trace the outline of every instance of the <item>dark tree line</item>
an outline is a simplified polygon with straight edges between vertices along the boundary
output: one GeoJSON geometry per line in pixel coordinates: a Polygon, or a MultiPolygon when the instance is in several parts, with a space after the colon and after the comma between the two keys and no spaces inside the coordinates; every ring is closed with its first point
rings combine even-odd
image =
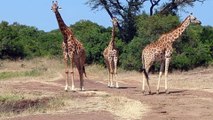
{"type": "MultiPolygon", "coordinates": [[[[62,40],[62,36],[59,30],[54,30],[50,32],[46,32],[36,29],[38,28],[17,24],[19,23],[7,24],[9,23],[4,21],[0,23],[0,59],[29,59],[37,57],[63,58],[61,46],[62,40]]],[[[170,15],[163,17],[159,15],[155,15],[151,16],[145,14],[137,16],[136,21],[137,32],[133,39],[127,44],[120,39],[119,36],[116,36],[116,44],[119,51],[120,59],[119,66],[127,70],[138,70],[141,65],[141,50],[149,43],[157,39],[162,33],[167,32],[177,26],[180,22],[178,17],[170,15]]],[[[172,59],[171,67],[176,69],[187,70],[196,67],[205,65],[205,66],[213,64],[213,27],[209,26],[195,26],[191,25],[184,33],[180,39],[176,42],[175,46],[175,50],[172,59]]],[[[86,60],[87,64],[99,64],[104,65],[102,53],[105,47],[107,46],[111,36],[111,27],[105,28],[95,23],[86,20],[82,20],[70,26],[73,30],[76,37],[83,43],[86,50],[86,54],[87,58],[86,60]]],[[[155,64],[156,68],[159,66],[155,64]]]]}
{"type": "MultiPolygon", "coordinates": [[[[127,70],[138,70],[141,65],[141,52],[144,47],[151,42],[156,40],[160,35],[171,30],[180,24],[179,18],[176,14],[177,10],[181,7],[192,5],[196,2],[202,2],[205,0],[168,0],[163,2],[160,0],[126,0],[121,2],[121,0],[89,0],[87,4],[91,5],[93,9],[97,9],[100,7],[107,10],[110,16],[119,18],[119,28],[116,32],[116,44],[119,51],[119,66],[127,70]],[[150,15],[143,11],[143,7],[145,3],[150,3],[150,15]]],[[[59,30],[57,29],[50,32],[45,32],[34,27],[23,25],[16,23],[10,24],[3,20],[0,24],[0,59],[29,59],[37,57],[63,57],[61,48],[62,36],[59,30]]],[[[213,65],[213,27],[211,26],[190,25],[189,27],[177,41],[174,45],[175,50],[174,51],[171,64],[171,68],[185,70],[192,69],[199,66],[204,66],[213,65]]],[[[83,43],[86,50],[86,60],[87,64],[99,64],[104,65],[102,53],[105,47],[107,46],[111,36],[111,27],[106,28],[90,21],[86,20],[82,20],[70,26],[73,30],[76,37],[83,43]]],[[[158,68],[157,63],[154,68],[158,68]]]]}

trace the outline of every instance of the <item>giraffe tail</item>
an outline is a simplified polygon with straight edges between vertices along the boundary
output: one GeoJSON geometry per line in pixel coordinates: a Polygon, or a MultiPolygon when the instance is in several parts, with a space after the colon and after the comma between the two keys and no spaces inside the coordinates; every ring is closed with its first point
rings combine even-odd
{"type": "Polygon", "coordinates": [[[142,60],[143,66],[141,66],[140,71],[141,73],[142,71],[145,76],[147,80],[149,80],[148,71],[147,72],[144,65],[145,61],[143,55],[142,53],[142,60]]]}
{"type": "Polygon", "coordinates": [[[144,72],[143,73],[148,81],[149,79],[148,72],[142,67],[141,66],[140,72],[144,72]]]}
{"type": "Polygon", "coordinates": [[[86,71],[85,70],[85,66],[83,66],[83,72],[86,78],[87,78],[86,71]]]}

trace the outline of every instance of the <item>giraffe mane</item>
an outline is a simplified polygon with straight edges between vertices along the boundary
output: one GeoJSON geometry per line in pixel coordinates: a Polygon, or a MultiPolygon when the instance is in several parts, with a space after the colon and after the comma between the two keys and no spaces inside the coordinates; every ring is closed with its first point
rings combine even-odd
{"type": "Polygon", "coordinates": [[[177,28],[178,28],[182,26],[185,22],[186,21],[188,20],[189,16],[188,16],[184,19],[185,20],[180,23],[182,24],[180,24],[171,31],[167,33],[164,34],[167,34],[174,32],[177,28]]]}

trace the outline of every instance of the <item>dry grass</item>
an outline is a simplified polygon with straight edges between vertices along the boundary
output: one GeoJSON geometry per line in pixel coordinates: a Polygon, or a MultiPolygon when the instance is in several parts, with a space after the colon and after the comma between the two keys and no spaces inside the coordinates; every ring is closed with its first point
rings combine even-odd
{"type": "MultiPolygon", "coordinates": [[[[23,81],[28,80],[42,81],[44,82],[57,80],[64,77],[64,65],[62,61],[54,59],[38,58],[37,59],[20,61],[1,61],[0,70],[0,81],[6,80],[15,81],[23,81]],[[2,74],[5,74],[3,73],[10,74],[4,78],[2,74]]],[[[169,86],[170,88],[189,89],[213,89],[213,81],[212,83],[213,77],[213,67],[208,67],[210,68],[200,68],[187,72],[182,72],[176,71],[172,73],[169,73],[169,86]]],[[[100,82],[106,84],[108,79],[108,73],[107,69],[102,66],[98,65],[89,65],[91,66],[86,66],[86,70],[88,78],[88,79],[100,82]]],[[[125,84],[127,82],[134,81],[139,83],[137,84],[141,84],[142,77],[141,73],[134,71],[125,71],[121,69],[118,69],[118,81],[125,84]]],[[[151,86],[156,86],[157,82],[158,76],[157,74],[150,74],[150,78],[151,86]]],[[[164,85],[164,81],[162,78],[161,84],[162,88],[164,85]]],[[[78,74],[75,68],[75,71],[76,75],[78,74]]]]}
{"type": "MultiPolygon", "coordinates": [[[[107,111],[119,117],[115,119],[140,119],[141,117],[149,107],[143,104],[139,101],[134,100],[123,97],[115,96],[103,92],[93,91],[84,92],[78,94],[92,94],[92,97],[87,97],[84,99],[77,98],[75,99],[65,98],[66,94],[57,96],[53,94],[46,92],[38,92],[30,91],[32,92],[20,91],[14,91],[14,89],[10,87],[10,84],[22,83],[26,82],[35,81],[41,82],[43,84],[54,84],[58,84],[51,81],[59,80],[64,77],[64,65],[62,61],[53,59],[37,58],[38,59],[19,61],[0,61],[0,97],[1,96],[0,100],[3,99],[17,101],[21,99],[41,99],[44,97],[54,97],[55,101],[50,102],[49,106],[50,109],[39,107],[37,111],[28,109],[28,112],[24,112],[25,115],[34,114],[34,112],[42,113],[45,112],[54,112],[60,110],[56,108],[61,108],[60,111],[79,110],[76,112],[80,112],[101,111],[99,110],[107,111]],[[34,70],[38,70],[39,74],[35,75],[29,75],[23,74],[34,70]],[[9,74],[9,77],[3,78],[1,75],[5,73],[9,74]],[[13,75],[21,72],[22,75],[13,75]]],[[[176,89],[193,89],[204,90],[209,92],[213,92],[213,67],[207,68],[200,68],[187,72],[182,72],[176,71],[172,73],[169,73],[169,88],[176,89]]],[[[90,66],[86,66],[86,70],[89,81],[90,80],[96,81],[107,85],[108,73],[107,69],[102,66],[96,65],[92,65],[90,66]]],[[[129,85],[132,81],[139,86],[141,86],[142,75],[138,72],[134,71],[127,71],[120,69],[118,71],[118,82],[129,85]]],[[[158,74],[150,74],[150,84],[155,87],[157,84],[158,74]]],[[[164,82],[162,78],[161,87],[164,87],[164,82]]],[[[9,114],[4,114],[0,116],[6,116],[9,114]]],[[[77,74],[76,68],[75,73],[77,74]]]]}
{"type": "Polygon", "coordinates": [[[54,95],[48,93],[29,91],[15,90],[10,86],[11,84],[22,83],[32,81],[39,81],[43,82],[52,81],[60,78],[63,77],[60,72],[61,72],[63,68],[63,64],[59,61],[58,60],[41,58],[36,58],[38,59],[19,61],[1,61],[0,68],[0,85],[1,83],[0,90],[0,101],[1,105],[0,110],[0,116],[4,118],[5,117],[17,115],[17,112],[14,112],[14,109],[16,109],[16,106],[12,107],[14,104],[19,104],[19,102],[24,101],[29,101],[29,104],[37,102],[39,103],[35,105],[36,106],[23,108],[23,110],[21,110],[21,115],[25,115],[39,112],[43,112],[54,111],[54,109],[59,108],[63,105],[63,99],[61,98],[54,98],[54,95]],[[52,98],[47,103],[40,105],[39,101],[42,101],[43,98],[52,98]],[[7,109],[8,110],[4,112],[3,106],[7,107],[7,109]],[[11,110],[10,108],[9,110],[7,106],[11,106],[11,110]]]}
{"type": "Polygon", "coordinates": [[[53,59],[39,58],[37,58],[32,60],[16,61],[10,61],[4,60],[6,61],[1,61],[0,72],[0,79],[3,80],[8,80],[6,79],[13,80],[17,80],[26,78],[39,80],[43,81],[50,80],[54,80],[59,78],[57,77],[63,77],[61,74],[63,70],[63,65],[61,61],[53,59]],[[7,74],[5,78],[3,75],[4,73],[7,74]]]}
{"type": "Polygon", "coordinates": [[[67,101],[66,105],[68,110],[74,110],[78,113],[86,112],[99,111],[107,111],[116,116],[118,117],[114,119],[123,120],[125,119],[128,120],[140,119],[148,110],[149,109],[147,105],[142,104],[140,101],[129,99],[125,97],[113,96],[110,94],[103,92],[91,91],[89,92],[79,93],[82,94],[93,94],[93,97],[89,97],[85,99],[76,99],[67,101]]]}
{"type": "MultiPolygon", "coordinates": [[[[184,89],[203,90],[213,92],[213,67],[206,68],[202,67],[201,68],[197,68],[193,70],[189,71],[179,72],[181,71],[174,71],[173,73],[169,73],[168,78],[168,82],[169,88],[174,89],[184,89]]],[[[90,76],[92,80],[98,81],[107,85],[108,75],[107,69],[101,66],[95,65],[91,65],[93,66],[88,66],[87,69],[89,71],[89,75],[87,76],[90,76]]],[[[131,82],[138,82],[138,86],[140,86],[142,79],[142,74],[136,71],[127,71],[120,69],[118,71],[118,80],[120,83],[127,84],[131,82]]],[[[155,87],[157,86],[158,74],[156,73],[154,74],[149,74],[150,80],[150,85],[155,87]]],[[[161,86],[163,89],[164,85],[164,74],[161,81],[161,86]]]]}
{"type": "MultiPolygon", "coordinates": [[[[67,95],[62,95],[56,96],[51,94],[40,92],[13,91],[13,88],[10,87],[9,84],[15,84],[21,82],[38,81],[42,83],[48,84],[49,82],[63,78],[64,70],[63,66],[63,62],[53,59],[38,58],[33,60],[19,61],[1,61],[0,71],[0,75],[6,73],[10,74],[9,77],[2,78],[0,82],[3,86],[0,87],[1,92],[0,93],[1,97],[3,95],[5,100],[7,96],[7,101],[14,100],[12,101],[27,100],[41,99],[44,97],[56,97],[56,101],[50,103],[51,110],[46,108],[40,107],[36,110],[29,108],[20,115],[26,115],[38,113],[49,112],[47,111],[53,112],[54,108],[58,108],[58,106],[66,106],[68,107],[63,107],[59,110],[62,111],[74,110],[78,109],[78,112],[86,112],[104,110],[109,112],[113,114],[119,118],[126,119],[139,119],[145,112],[148,107],[147,107],[138,101],[129,99],[124,97],[117,97],[110,95],[106,93],[94,91],[79,93],[82,94],[96,94],[92,97],[87,97],[86,100],[78,99],[72,99],[63,97],[67,95]],[[35,76],[31,75],[13,75],[19,73],[17,72],[23,73],[34,70],[34,69],[39,70],[40,74],[35,76]]],[[[86,66],[86,70],[88,77],[89,75],[88,79],[103,82],[107,81],[106,75],[108,74],[106,69],[102,66],[96,65],[86,66]]],[[[123,72],[123,74],[119,74],[125,76],[129,72],[118,69],[119,73],[123,72]]],[[[2,113],[1,116],[12,116],[16,114],[8,113],[9,114],[2,113]]],[[[135,71],[128,74],[135,74],[135,71]]],[[[125,79],[128,79],[127,75],[125,79]]],[[[76,68],[75,71],[77,73],[76,68]]],[[[56,111],[59,109],[55,109],[56,111]]]]}

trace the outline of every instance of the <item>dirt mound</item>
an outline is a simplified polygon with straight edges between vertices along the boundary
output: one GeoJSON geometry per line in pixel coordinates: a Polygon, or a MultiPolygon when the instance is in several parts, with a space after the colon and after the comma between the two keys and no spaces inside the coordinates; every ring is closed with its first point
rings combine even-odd
{"type": "Polygon", "coordinates": [[[0,101],[0,107],[1,105],[0,112],[8,112],[19,113],[24,111],[30,108],[37,108],[42,106],[46,106],[48,103],[52,98],[50,98],[44,97],[44,98],[32,100],[30,99],[26,99],[15,101],[0,101]]]}

